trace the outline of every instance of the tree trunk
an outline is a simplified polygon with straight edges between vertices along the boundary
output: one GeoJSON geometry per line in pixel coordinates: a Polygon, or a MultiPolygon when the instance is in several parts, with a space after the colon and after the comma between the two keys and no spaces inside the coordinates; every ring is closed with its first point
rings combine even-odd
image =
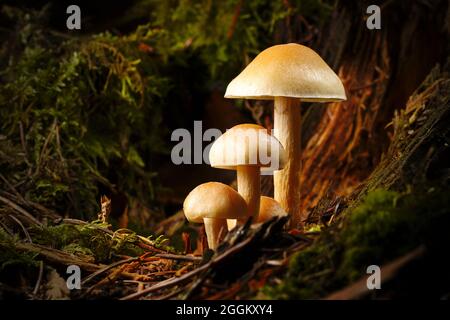
{"type": "MultiPolygon", "coordinates": [[[[388,126],[396,110],[403,108],[410,96],[436,64],[445,62],[447,55],[447,45],[450,31],[440,29],[449,18],[446,1],[436,1],[425,4],[421,3],[386,2],[381,8],[382,30],[370,30],[366,28],[366,7],[371,4],[366,1],[351,2],[341,1],[337,6],[328,24],[318,38],[306,44],[316,49],[342,79],[347,92],[348,101],[323,105],[315,104],[308,106],[302,121],[302,162],[303,166],[299,177],[302,186],[301,201],[301,210],[308,212],[322,199],[349,195],[361,182],[365,180],[380,161],[389,144],[392,129],[388,126]]],[[[302,43],[302,39],[286,39],[302,43]]]]}

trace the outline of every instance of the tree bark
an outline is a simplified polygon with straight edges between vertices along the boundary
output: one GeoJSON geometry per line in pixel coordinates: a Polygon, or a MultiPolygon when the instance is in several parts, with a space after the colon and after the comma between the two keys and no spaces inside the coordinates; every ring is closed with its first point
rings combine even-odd
{"type": "Polygon", "coordinates": [[[301,199],[301,210],[308,212],[322,199],[350,195],[359,184],[367,178],[386,152],[392,133],[392,128],[387,127],[396,111],[404,107],[409,97],[437,63],[444,63],[448,55],[447,46],[449,40],[448,13],[446,1],[436,1],[425,4],[416,3],[388,2],[381,6],[382,22],[382,30],[368,30],[365,25],[366,8],[371,3],[367,1],[349,2],[341,1],[332,14],[332,18],[317,42],[311,44],[340,76],[347,91],[348,101],[321,106],[316,104],[309,105],[302,120],[303,165],[299,178],[302,182],[301,199]]]}

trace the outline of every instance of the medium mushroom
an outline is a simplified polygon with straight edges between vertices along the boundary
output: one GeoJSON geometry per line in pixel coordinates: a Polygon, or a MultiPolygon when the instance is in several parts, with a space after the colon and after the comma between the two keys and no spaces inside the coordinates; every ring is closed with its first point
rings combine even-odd
{"type": "Polygon", "coordinates": [[[284,149],[280,142],[270,134],[264,127],[254,124],[242,124],[229,129],[214,142],[210,150],[209,157],[210,163],[212,167],[220,168],[237,171],[237,187],[239,194],[243,197],[247,204],[248,208],[248,216],[235,222],[229,222],[230,227],[236,223],[243,224],[250,215],[256,220],[259,212],[260,190],[260,176],[261,170],[278,170],[283,167],[285,160],[285,154],[284,149]]]}
{"type": "Polygon", "coordinates": [[[274,173],[274,197],[291,216],[290,221],[291,227],[296,227],[303,218],[300,211],[300,183],[299,179],[301,168],[301,118],[300,105],[301,101],[314,102],[330,102],[346,100],[345,90],[340,79],[318,54],[311,49],[302,45],[291,43],[271,47],[263,51],[234,79],[229,84],[225,94],[225,98],[237,98],[274,100],[274,134],[286,149],[287,161],[284,169],[274,173]]]}
{"type": "Polygon", "coordinates": [[[239,219],[244,218],[247,214],[247,207],[246,203],[239,193],[229,186],[218,182],[209,182],[200,185],[193,189],[186,198],[183,205],[184,213],[188,221],[196,223],[204,223],[209,248],[215,250],[218,244],[227,231],[227,219],[239,219]]]}

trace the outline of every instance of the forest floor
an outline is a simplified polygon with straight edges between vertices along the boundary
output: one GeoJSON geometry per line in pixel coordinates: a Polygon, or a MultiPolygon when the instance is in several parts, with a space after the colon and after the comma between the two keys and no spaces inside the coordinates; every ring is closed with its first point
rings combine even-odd
{"type": "MultiPolygon", "coordinates": [[[[58,213],[25,199],[11,184],[9,190],[1,193],[2,213],[0,236],[0,298],[19,297],[29,299],[84,299],[109,298],[126,300],[135,299],[275,299],[320,298],[339,299],[390,298],[428,294],[436,298],[449,297],[450,281],[445,272],[448,262],[442,262],[441,255],[446,254],[450,239],[447,230],[450,225],[449,173],[448,169],[450,134],[450,82],[448,66],[435,69],[411,97],[407,106],[393,118],[394,134],[388,151],[368,179],[348,197],[323,201],[314,210],[313,218],[302,229],[285,230],[286,218],[276,218],[257,226],[246,225],[229,233],[216,252],[207,249],[203,232],[196,238],[182,232],[182,251],[166,244],[168,237],[144,237],[129,229],[114,229],[108,222],[108,208],[104,203],[98,220],[86,221],[62,217],[58,213]],[[384,290],[369,291],[366,286],[367,268],[371,265],[380,265],[384,290]],[[80,266],[82,278],[80,290],[69,290],[66,285],[67,269],[71,265],[80,266]]],[[[160,230],[182,228],[185,222],[181,212],[160,223],[160,230]]]]}

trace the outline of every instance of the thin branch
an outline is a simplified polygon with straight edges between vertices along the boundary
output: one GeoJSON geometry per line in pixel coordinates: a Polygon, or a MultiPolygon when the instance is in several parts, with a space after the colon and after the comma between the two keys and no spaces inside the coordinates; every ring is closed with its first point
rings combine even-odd
{"type": "Polygon", "coordinates": [[[156,254],[155,257],[157,257],[165,259],[170,259],[184,261],[194,261],[200,262],[202,259],[202,257],[191,256],[185,255],[166,254],[156,254]]]}
{"type": "Polygon", "coordinates": [[[36,296],[37,294],[42,280],[44,267],[44,263],[41,259],[39,269],[39,273],[37,281],[33,291],[33,295],[36,296]]]}
{"type": "Polygon", "coordinates": [[[47,150],[47,148],[49,144],[53,138],[54,133],[55,134],[57,124],[57,120],[55,117],[49,133],[44,142],[43,146],[42,146],[40,154],[38,158],[37,165],[36,169],[34,174],[37,175],[40,171],[40,169],[44,155],[47,150]]]}
{"type": "Polygon", "coordinates": [[[107,271],[123,264],[131,262],[140,260],[140,257],[135,257],[131,258],[115,262],[97,271],[96,271],[85,278],[81,283],[83,285],[99,275],[107,271]]]}
{"type": "Polygon", "coordinates": [[[209,269],[221,261],[229,256],[234,254],[238,252],[250,242],[254,239],[250,237],[243,241],[221,254],[214,258],[210,261],[202,266],[187,273],[177,278],[173,278],[165,280],[157,284],[138,292],[131,294],[120,299],[121,300],[129,300],[136,299],[150,293],[182,283],[187,280],[191,278],[204,271],[209,269]]]}
{"type": "Polygon", "coordinates": [[[17,190],[0,172],[0,177],[11,190],[23,204],[27,204],[28,203],[17,190]]]}
{"type": "MultiPolygon", "coordinates": [[[[426,248],[422,245],[414,250],[386,265],[381,267],[381,282],[382,284],[387,282],[394,278],[395,275],[404,267],[413,261],[423,256],[426,252],[426,248]]],[[[371,292],[367,287],[367,275],[356,282],[338,291],[331,294],[324,299],[327,300],[349,300],[360,299],[362,298],[371,292]]]]}
{"type": "Polygon", "coordinates": [[[73,255],[67,253],[63,251],[51,248],[46,247],[41,245],[28,243],[16,243],[15,246],[16,250],[28,251],[37,253],[52,262],[65,265],[78,265],[79,267],[88,271],[95,271],[104,266],[105,265],[98,265],[91,263],[85,261],[80,259],[73,255]]]}
{"type": "Polygon", "coordinates": [[[243,0],[240,0],[237,4],[235,8],[234,14],[232,20],[230,27],[227,33],[227,39],[229,40],[232,38],[235,31],[240,14],[242,5],[243,4],[243,0]]]}
{"type": "Polygon", "coordinates": [[[42,223],[36,219],[36,218],[21,207],[16,204],[8,199],[3,197],[4,196],[0,196],[0,201],[7,205],[16,211],[24,216],[24,218],[28,219],[32,224],[36,224],[37,225],[42,226],[42,223]]]}
{"type": "Polygon", "coordinates": [[[24,226],[19,219],[18,219],[12,215],[8,215],[8,217],[10,217],[12,219],[20,226],[29,242],[31,243],[33,242],[28,232],[24,226]]]}
{"type": "Polygon", "coordinates": [[[28,155],[27,148],[26,140],[24,132],[23,124],[22,121],[19,121],[20,138],[22,146],[23,151],[25,155],[26,162],[29,163],[28,159],[28,155]]]}

